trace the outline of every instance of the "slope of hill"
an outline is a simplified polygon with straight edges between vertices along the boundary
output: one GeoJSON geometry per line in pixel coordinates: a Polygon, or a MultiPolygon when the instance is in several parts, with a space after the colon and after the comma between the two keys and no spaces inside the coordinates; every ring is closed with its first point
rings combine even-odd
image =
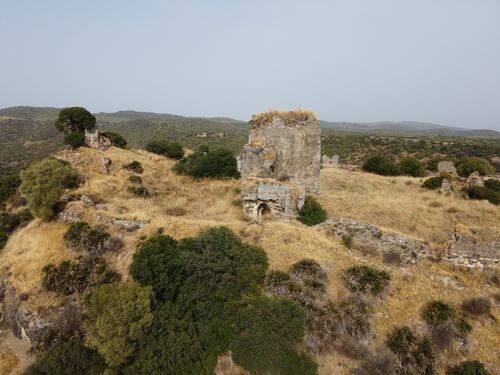
{"type": "MultiPolygon", "coordinates": [[[[423,305],[435,299],[444,299],[458,307],[468,297],[499,295],[500,288],[492,282],[486,272],[457,268],[445,263],[421,260],[414,265],[403,267],[384,263],[380,254],[347,248],[326,230],[305,226],[296,221],[270,220],[258,225],[248,221],[233,203],[238,197],[239,181],[195,181],[172,173],[173,161],[141,150],[125,150],[112,148],[105,152],[85,148],[75,152],[60,152],[57,157],[66,160],[86,178],[86,182],[74,194],[84,194],[104,206],[89,205],[78,199],[67,205],[92,225],[104,225],[106,230],[122,239],[124,247],[118,251],[106,253],[105,258],[109,265],[127,280],[129,264],[141,237],[163,232],[177,238],[195,235],[204,228],[223,225],[228,227],[248,242],[262,247],[269,257],[271,269],[284,271],[292,264],[304,258],[315,259],[327,272],[330,298],[337,299],[348,294],[344,286],[342,272],[350,266],[358,264],[369,265],[388,271],[391,275],[389,289],[384,298],[374,302],[375,311],[370,321],[374,331],[372,350],[382,345],[387,333],[397,326],[408,325],[421,330],[423,325],[420,316],[423,305]],[[129,173],[121,166],[137,159],[143,166],[142,181],[152,196],[146,199],[137,198],[127,191],[129,173]],[[127,231],[112,223],[114,219],[141,221],[145,226],[135,231],[127,231]],[[110,174],[99,173],[100,160],[104,155],[112,160],[110,174]]],[[[330,215],[355,218],[375,224],[385,229],[427,241],[439,254],[439,245],[453,233],[455,224],[470,232],[484,231],[498,238],[500,225],[500,210],[485,201],[465,201],[455,193],[448,196],[422,189],[420,179],[407,177],[386,177],[326,167],[321,172],[322,194],[318,197],[330,215]]],[[[65,299],[45,290],[41,285],[42,269],[46,264],[76,257],[77,253],[66,250],[62,236],[69,225],[57,221],[45,223],[36,219],[26,227],[14,233],[0,255],[1,274],[9,275],[9,281],[18,294],[22,294],[26,304],[37,311],[49,311],[64,303],[65,299]]],[[[472,335],[468,344],[460,349],[442,352],[438,365],[441,370],[466,358],[479,359],[491,369],[500,369],[500,324],[500,305],[493,305],[490,317],[472,319],[472,335]]],[[[315,356],[321,375],[346,374],[361,363],[337,351],[315,356]]],[[[13,353],[9,348],[17,343],[12,341],[0,343],[0,352],[13,353]]],[[[33,360],[27,357],[20,364],[33,360]]]]}

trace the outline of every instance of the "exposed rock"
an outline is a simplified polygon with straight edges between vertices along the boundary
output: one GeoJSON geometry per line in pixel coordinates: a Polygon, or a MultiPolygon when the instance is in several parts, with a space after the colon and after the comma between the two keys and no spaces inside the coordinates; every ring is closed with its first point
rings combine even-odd
{"type": "Polygon", "coordinates": [[[120,219],[115,219],[111,221],[113,222],[112,223],[121,227],[129,231],[134,231],[138,229],[145,227],[145,223],[141,221],[128,220],[120,219]]]}
{"type": "Polygon", "coordinates": [[[450,161],[439,161],[437,167],[439,173],[443,173],[443,172],[455,174],[457,173],[454,163],[450,161]]]}
{"type": "Polygon", "coordinates": [[[444,193],[451,192],[452,188],[452,186],[449,180],[445,178],[443,178],[441,185],[441,186],[440,190],[444,193]]]}
{"type": "Polygon", "coordinates": [[[81,220],[81,215],[77,212],[71,208],[67,208],[61,212],[57,215],[57,220],[61,221],[65,223],[72,223],[77,222],[81,220]]]}
{"type": "Polygon", "coordinates": [[[330,159],[328,156],[324,155],[323,154],[322,161],[323,165],[328,166],[338,166],[339,162],[339,156],[337,155],[333,155],[330,159]]]}
{"type": "Polygon", "coordinates": [[[449,248],[448,252],[445,256],[445,260],[455,264],[465,266],[469,268],[483,268],[493,266],[500,267],[500,240],[496,240],[483,242],[478,241],[472,234],[458,232],[460,231],[455,230],[450,240],[449,248]]]}
{"type": "Polygon", "coordinates": [[[273,183],[258,183],[248,192],[242,191],[243,210],[246,215],[255,220],[260,220],[262,216],[268,213],[275,217],[290,218],[294,217],[303,205],[305,200],[305,192],[300,188],[293,190],[293,187],[287,184],[277,182],[273,183]],[[292,196],[296,196],[295,200],[292,196]]]}
{"type": "Polygon", "coordinates": [[[95,149],[104,150],[108,149],[112,144],[110,140],[106,137],[100,135],[96,128],[92,130],[85,130],[85,143],[87,146],[95,149]]]}
{"type": "Polygon", "coordinates": [[[107,210],[107,205],[105,204],[99,203],[101,204],[96,204],[95,207],[97,210],[107,211],[108,209],[107,210]]]}
{"type": "Polygon", "coordinates": [[[221,355],[217,359],[217,363],[214,371],[215,375],[249,375],[250,373],[234,363],[232,359],[231,352],[221,355]]]}
{"type": "Polygon", "coordinates": [[[94,204],[93,200],[88,196],[86,195],[82,195],[80,199],[83,202],[87,205],[89,206],[93,206],[94,204]]]}
{"type": "Polygon", "coordinates": [[[469,175],[469,176],[466,181],[466,184],[467,188],[478,186],[483,187],[484,185],[484,181],[483,177],[479,174],[480,173],[476,171],[469,175]]]}
{"type": "Polygon", "coordinates": [[[108,174],[112,163],[111,159],[110,159],[106,157],[102,157],[100,161],[100,172],[103,174],[108,174]]]}
{"type": "Polygon", "coordinates": [[[281,181],[287,180],[304,188],[305,192],[320,192],[320,167],[321,159],[320,130],[319,123],[312,113],[303,111],[279,112],[275,111],[254,115],[250,121],[249,139],[240,155],[242,179],[259,178],[269,178],[281,181]]]}

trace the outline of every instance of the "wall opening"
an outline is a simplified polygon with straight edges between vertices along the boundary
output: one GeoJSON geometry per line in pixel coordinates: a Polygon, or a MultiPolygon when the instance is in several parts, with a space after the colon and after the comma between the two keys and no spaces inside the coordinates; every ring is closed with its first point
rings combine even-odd
{"type": "Polygon", "coordinates": [[[266,203],[260,203],[257,209],[257,215],[259,219],[261,218],[265,218],[271,216],[271,210],[268,204],[266,203]]]}

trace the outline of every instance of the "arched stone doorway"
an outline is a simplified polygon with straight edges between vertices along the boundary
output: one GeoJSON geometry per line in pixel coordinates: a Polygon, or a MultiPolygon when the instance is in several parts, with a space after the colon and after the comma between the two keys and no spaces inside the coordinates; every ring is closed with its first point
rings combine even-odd
{"type": "Polygon", "coordinates": [[[262,219],[271,215],[271,210],[268,204],[263,202],[259,204],[257,208],[257,217],[258,219],[262,219]]]}

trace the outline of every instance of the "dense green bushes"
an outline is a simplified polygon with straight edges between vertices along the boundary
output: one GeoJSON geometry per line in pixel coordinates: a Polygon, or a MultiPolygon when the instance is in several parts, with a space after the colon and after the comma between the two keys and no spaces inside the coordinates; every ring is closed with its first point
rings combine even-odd
{"type": "Polygon", "coordinates": [[[383,292],[388,285],[390,280],[390,276],[387,272],[378,270],[368,266],[363,265],[361,266],[354,266],[347,269],[344,276],[344,283],[347,289],[354,293],[365,293],[369,292],[374,295],[378,295],[383,292]]]}
{"type": "Polygon", "coordinates": [[[84,346],[81,341],[70,341],[60,344],[51,350],[38,360],[24,372],[24,375],[88,375],[98,375],[102,374],[106,367],[104,362],[97,352],[84,346]]]}
{"type": "Polygon", "coordinates": [[[485,159],[478,157],[470,157],[460,161],[457,166],[457,173],[462,177],[468,177],[472,173],[476,171],[480,173],[480,175],[487,175],[492,174],[496,171],[491,164],[485,159]]]}
{"type": "Polygon", "coordinates": [[[215,178],[219,179],[226,178],[239,178],[240,174],[237,169],[236,159],[231,151],[221,148],[205,152],[197,151],[182,159],[176,163],[174,170],[178,173],[188,175],[197,178],[215,178]]]}
{"type": "Polygon", "coordinates": [[[92,228],[87,222],[79,221],[71,224],[69,228],[66,232],[63,237],[68,247],[81,251],[86,251],[93,255],[102,255],[107,249],[110,236],[107,232],[99,228],[92,228]]]}
{"type": "Polygon", "coordinates": [[[298,218],[299,221],[306,225],[311,226],[319,224],[323,222],[327,219],[327,215],[325,210],[321,206],[312,196],[306,196],[304,204],[299,211],[298,218]]]}
{"type": "Polygon", "coordinates": [[[434,190],[440,188],[442,185],[443,177],[439,176],[434,176],[425,180],[423,184],[422,183],[422,187],[432,190],[434,190]]]}
{"type": "Polygon", "coordinates": [[[16,173],[11,175],[0,175],[0,206],[2,206],[7,199],[15,192],[17,188],[21,183],[20,177],[16,173]]]}
{"type": "Polygon", "coordinates": [[[496,179],[489,179],[484,181],[484,187],[493,191],[500,193],[500,180],[496,179]]]}
{"type": "Polygon", "coordinates": [[[56,159],[49,158],[33,164],[27,169],[21,172],[21,182],[20,190],[26,196],[31,213],[35,216],[46,220],[51,219],[56,215],[55,206],[65,189],[77,187],[81,179],[80,175],[69,164],[56,159]]]}
{"type": "Polygon", "coordinates": [[[138,174],[142,173],[144,170],[142,164],[138,161],[133,161],[129,163],[124,165],[124,168],[138,174]]]}
{"type": "Polygon", "coordinates": [[[386,176],[395,176],[401,174],[401,170],[395,162],[390,159],[383,156],[374,156],[367,159],[363,165],[363,169],[368,172],[370,172],[386,176]]]}
{"type": "Polygon", "coordinates": [[[111,283],[119,280],[119,275],[108,269],[105,261],[97,257],[81,257],[73,261],[63,261],[57,266],[50,264],[46,265],[42,270],[43,275],[42,280],[42,285],[48,290],[56,292],[65,295],[76,293],[81,293],[90,288],[94,288],[107,283],[111,283]]]}
{"type": "Polygon", "coordinates": [[[447,370],[446,374],[449,375],[490,375],[490,373],[484,366],[481,362],[475,360],[473,361],[465,361],[447,370]]]}
{"type": "Polygon", "coordinates": [[[127,142],[125,138],[121,135],[117,133],[113,132],[104,132],[100,134],[110,140],[112,145],[121,148],[126,148],[127,144],[127,142]]]}
{"type": "Polygon", "coordinates": [[[65,135],[64,140],[64,144],[69,145],[72,149],[76,149],[85,145],[85,137],[84,133],[76,132],[72,132],[74,133],[69,133],[65,135]]]}
{"type": "Polygon", "coordinates": [[[467,194],[470,199],[481,200],[486,200],[493,204],[498,205],[500,204],[500,193],[485,187],[479,186],[473,186],[467,189],[467,194]]]}
{"type": "Polygon", "coordinates": [[[152,295],[151,288],[142,286],[132,282],[101,285],[91,296],[88,301],[87,318],[84,323],[86,332],[85,343],[89,348],[96,349],[110,367],[116,367],[125,363],[135,352],[138,348],[138,344],[151,324],[153,317],[151,310],[152,295]]]}
{"type": "Polygon", "coordinates": [[[64,132],[65,134],[78,132],[79,133],[83,133],[87,130],[91,130],[95,128],[96,118],[89,111],[82,107],[69,107],[61,110],[55,123],[55,125],[59,131],[64,132]]]}
{"type": "Polygon", "coordinates": [[[135,175],[131,175],[128,177],[128,181],[134,184],[142,184],[142,180],[140,176],[135,175]]]}
{"type": "Polygon", "coordinates": [[[140,186],[129,186],[127,189],[127,191],[138,197],[142,198],[146,198],[149,197],[150,194],[146,187],[140,186]]]}
{"type": "Polygon", "coordinates": [[[181,145],[177,142],[171,142],[167,140],[161,140],[157,141],[152,141],[146,145],[146,150],[153,153],[165,156],[169,158],[178,160],[184,158],[184,151],[181,145]]]}
{"type": "Polygon", "coordinates": [[[421,162],[417,159],[413,157],[404,157],[399,163],[399,170],[400,168],[402,174],[408,175],[414,177],[421,177],[425,176],[425,169],[421,162]]]}

